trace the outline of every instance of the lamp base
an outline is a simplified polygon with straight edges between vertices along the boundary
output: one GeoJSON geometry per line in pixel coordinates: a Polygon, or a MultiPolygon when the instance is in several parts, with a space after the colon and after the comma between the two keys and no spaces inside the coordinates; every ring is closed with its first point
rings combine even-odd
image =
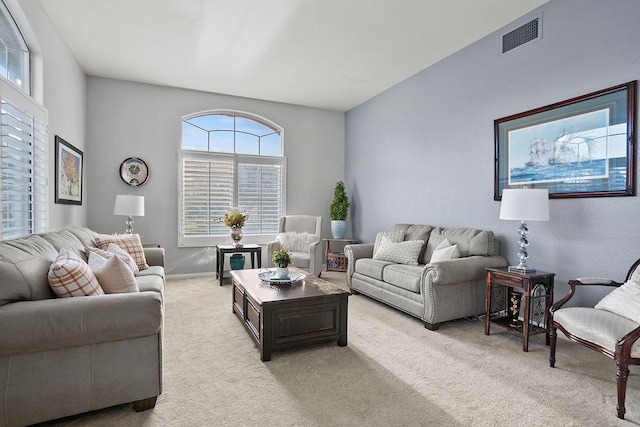
{"type": "Polygon", "coordinates": [[[535,273],[537,270],[534,268],[514,266],[509,266],[508,269],[509,272],[513,272],[523,274],[535,273]]]}

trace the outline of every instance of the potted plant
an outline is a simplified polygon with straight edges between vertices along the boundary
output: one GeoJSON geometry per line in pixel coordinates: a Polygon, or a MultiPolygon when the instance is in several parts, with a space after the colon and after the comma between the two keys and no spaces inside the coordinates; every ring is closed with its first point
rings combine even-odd
{"type": "Polygon", "coordinates": [[[331,229],[333,237],[337,239],[341,239],[345,237],[346,233],[346,220],[350,203],[345,190],[344,184],[342,181],[338,181],[335,187],[333,200],[330,206],[331,229]]]}
{"type": "Polygon", "coordinates": [[[289,278],[289,271],[288,266],[291,262],[291,255],[288,250],[283,248],[273,252],[272,256],[272,260],[273,264],[277,267],[275,276],[278,278],[289,278]]]}

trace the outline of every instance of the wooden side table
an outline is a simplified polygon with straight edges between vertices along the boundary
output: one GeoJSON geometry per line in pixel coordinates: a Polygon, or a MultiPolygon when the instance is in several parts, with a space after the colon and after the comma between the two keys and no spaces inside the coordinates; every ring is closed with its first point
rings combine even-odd
{"type": "Polygon", "coordinates": [[[554,273],[539,271],[528,273],[509,272],[507,267],[501,268],[486,268],[486,297],[485,306],[486,310],[485,325],[485,334],[490,335],[490,324],[494,323],[522,334],[523,338],[523,351],[528,352],[529,335],[541,333],[546,333],[546,345],[550,344],[549,309],[553,303],[554,273]],[[492,295],[494,286],[504,286],[513,294],[522,293],[524,319],[520,322],[517,317],[513,319],[508,313],[509,309],[507,300],[504,309],[492,312],[492,295]]]}
{"type": "Polygon", "coordinates": [[[220,286],[222,286],[223,280],[225,255],[235,253],[249,253],[251,258],[251,267],[252,269],[256,268],[256,261],[258,268],[261,268],[261,246],[257,244],[244,244],[241,246],[237,246],[230,244],[226,245],[216,245],[216,278],[219,279],[220,286]]]}
{"type": "Polygon", "coordinates": [[[347,239],[342,239],[326,238],[322,240],[325,242],[325,253],[326,271],[347,271],[347,260],[346,255],[342,252],[332,252],[330,248],[331,244],[340,243],[342,248],[346,245],[353,244],[357,242],[355,240],[347,239]]]}

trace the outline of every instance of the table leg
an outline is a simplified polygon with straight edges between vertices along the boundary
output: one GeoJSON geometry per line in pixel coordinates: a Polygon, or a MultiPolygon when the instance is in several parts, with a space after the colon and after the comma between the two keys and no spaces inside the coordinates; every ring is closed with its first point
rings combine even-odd
{"type": "Polygon", "coordinates": [[[257,252],[257,260],[258,268],[261,268],[261,247],[258,247],[257,252]]]}
{"type": "Polygon", "coordinates": [[[220,251],[218,247],[216,245],[216,264],[215,271],[217,280],[219,277],[219,265],[220,251]]]}
{"type": "Polygon", "coordinates": [[[524,296],[523,294],[524,300],[524,318],[522,327],[523,333],[523,351],[528,352],[529,334],[530,327],[529,323],[530,319],[529,320],[530,312],[530,301],[531,287],[529,282],[525,288],[524,296]]]}
{"type": "Polygon", "coordinates": [[[224,250],[220,250],[220,256],[218,268],[219,280],[219,285],[222,286],[223,284],[224,264],[225,251],[224,250]]]}
{"type": "Polygon", "coordinates": [[[492,289],[492,285],[490,279],[487,279],[486,289],[485,310],[486,314],[485,319],[485,334],[488,335],[490,334],[490,313],[491,309],[492,289]]]}
{"type": "Polygon", "coordinates": [[[254,269],[255,269],[255,258],[254,260],[256,253],[257,255],[257,251],[251,251],[250,255],[251,257],[251,268],[254,269]]]}
{"type": "Polygon", "coordinates": [[[348,304],[348,298],[349,297],[345,296],[341,298],[340,306],[339,311],[340,309],[340,337],[338,341],[338,346],[342,347],[347,346],[347,326],[348,304]]]}

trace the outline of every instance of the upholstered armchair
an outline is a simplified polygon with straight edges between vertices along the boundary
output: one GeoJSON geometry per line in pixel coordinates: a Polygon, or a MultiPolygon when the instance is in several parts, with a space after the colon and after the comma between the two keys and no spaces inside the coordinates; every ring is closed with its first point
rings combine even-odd
{"type": "Polygon", "coordinates": [[[550,339],[550,366],[555,367],[555,359],[557,335],[557,329],[561,330],[570,340],[596,351],[614,360],[616,365],[617,389],[617,417],[624,420],[626,387],[629,373],[628,365],[640,365],[640,344],[635,343],[640,337],[640,259],[633,264],[627,275],[625,283],[619,283],[612,280],[600,278],[583,278],[569,281],[570,292],[551,307],[550,312],[552,317],[550,339]],[[578,289],[594,285],[612,287],[616,288],[593,307],[564,307],[578,289]]]}
{"type": "Polygon", "coordinates": [[[322,226],[322,217],[305,215],[291,215],[280,217],[277,240],[267,244],[267,265],[273,268],[272,259],[272,255],[274,251],[284,248],[290,251],[292,256],[292,264],[296,267],[303,269],[316,276],[320,275],[322,268],[322,248],[321,244],[322,226]]]}

